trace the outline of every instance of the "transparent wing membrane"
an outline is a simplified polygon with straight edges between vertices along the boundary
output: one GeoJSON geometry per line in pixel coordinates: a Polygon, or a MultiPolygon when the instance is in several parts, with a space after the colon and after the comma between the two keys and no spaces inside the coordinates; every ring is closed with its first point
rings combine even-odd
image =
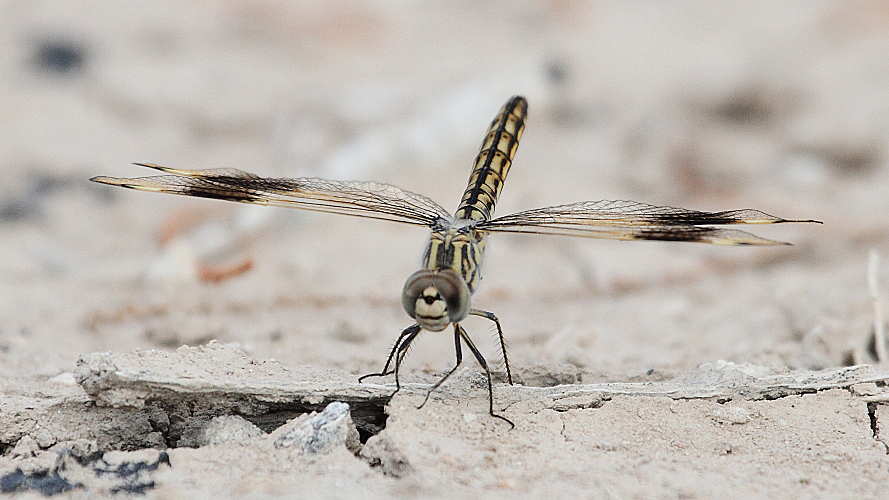
{"type": "Polygon", "coordinates": [[[652,240],[697,242],[726,245],[771,245],[784,243],[762,238],[740,230],[719,228],[714,226],[741,224],[768,224],[798,222],[818,222],[811,220],[789,220],[773,216],[758,210],[747,209],[715,212],[708,212],[653,205],[630,201],[616,201],[602,200],[539,208],[512,214],[479,223],[476,228],[483,231],[542,234],[623,240],[652,240]]]}
{"type": "Polygon", "coordinates": [[[450,215],[444,208],[428,198],[391,185],[373,182],[350,182],[334,181],[316,178],[265,178],[234,169],[192,170],[174,169],[151,164],[136,164],[165,172],[169,175],[130,178],[96,177],[92,181],[139,190],[217,199],[262,205],[280,206],[393,221],[417,225],[432,226],[442,219],[449,219],[450,215]]]}

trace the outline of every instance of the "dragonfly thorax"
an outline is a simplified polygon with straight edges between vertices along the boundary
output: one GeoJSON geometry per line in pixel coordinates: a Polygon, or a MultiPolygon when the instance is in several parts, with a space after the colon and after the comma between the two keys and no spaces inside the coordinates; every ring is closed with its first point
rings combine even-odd
{"type": "Polygon", "coordinates": [[[402,304],[408,315],[415,319],[422,328],[431,331],[441,331],[451,323],[457,323],[466,317],[470,310],[470,292],[466,283],[460,275],[451,269],[436,270],[422,269],[411,275],[406,282],[402,294],[402,304]]]}
{"type": "Polygon", "coordinates": [[[432,231],[422,262],[422,268],[439,271],[449,269],[458,274],[468,288],[470,293],[474,293],[479,284],[480,278],[480,267],[485,247],[484,237],[486,233],[476,231],[473,224],[452,225],[432,231]]]}

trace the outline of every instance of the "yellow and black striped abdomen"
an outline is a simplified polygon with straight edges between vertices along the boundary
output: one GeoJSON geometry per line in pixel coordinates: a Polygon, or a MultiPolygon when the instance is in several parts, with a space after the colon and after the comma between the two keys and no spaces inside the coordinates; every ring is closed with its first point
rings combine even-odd
{"type": "Polygon", "coordinates": [[[455,215],[456,219],[483,220],[490,220],[493,214],[494,206],[502,188],[522,134],[527,113],[527,102],[523,97],[514,96],[503,107],[490,126],[477,158],[466,189],[455,215]]]}

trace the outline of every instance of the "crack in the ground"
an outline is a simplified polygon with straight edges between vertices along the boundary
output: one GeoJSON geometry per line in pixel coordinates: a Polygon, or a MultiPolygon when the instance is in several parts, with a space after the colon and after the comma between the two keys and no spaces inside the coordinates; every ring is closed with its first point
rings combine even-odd
{"type": "MultiPolygon", "coordinates": [[[[238,416],[248,421],[267,434],[293,419],[305,414],[322,410],[334,399],[322,398],[308,403],[305,399],[284,402],[258,403],[216,393],[185,395],[171,392],[155,395],[140,409],[112,408],[92,404],[86,405],[63,402],[48,408],[55,413],[68,412],[81,423],[79,435],[59,436],[59,442],[82,438],[95,440],[100,451],[158,448],[198,447],[200,434],[213,418],[224,416],[238,416]]],[[[388,416],[385,410],[391,396],[345,402],[350,405],[352,418],[359,432],[361,444],[385,429],[388,416]]],[[[837,387],[821,389],[807,388],[773,387],[766,391],[745,395],[700,397],[661,394],[675,400],[709,400],[721,404],[736,400],[775,400],[787,397],[814,394],[837,387]]],[[[560,394],[553,394],[548,409],[558,412],[581,409],[596,409],[602,407],[620,393],[579,393],[566,390],[560,394]]],[[[871,430],[875,438],[879,438],[878,403],[868,403],[871,430]]],[[[7,453],[15,448],[19,439],[0,444],[7,453]]]]}
{"type": "Polygon", "coordinates": [[[881,430],[879,418],[877,411],[881,405],[875,402],[867,402],[867,408],[872,436],[877,441],[882,445],[886,454],[889,454],[889,443],[886,442],[881,435],[881,430]]]}
{"type": "Polygon", "coordinates": [[[650,397],[666,397],[678,401],[712,401],[721,405],[734,401],[772,401],[790,397],[808,395],[835,389],[838,387],[832,387],[821,389],[809,388],[776,387],[754,394],[739,390],[737,396],[678,395],[666,393],[660,394],[639,394],[615,392],[611,393],[602,393],[591,399],[592,393],[586,394],[566,394],[563,398],[556,397],[552,406],[546,408],[559,412],[578,409],[594,409],[599,408],[617,396],[650,397]],[[575,399],[579,401],[571,401],[575,399]]]}
{"type": "MultiPolygon", "coordinates": [[[[286,423],[305,414],[322,411],[331,401],[324,399],[316,403],[309,403],[302,401],[268,403],[258,406],[223,405],[216,407],[209,406],[205,401],[186,401],[153,403],[143,410],[156,415],[160,414],[161,418],[153,418],[156,422],[153,427],[158,429],[168,447],[173,448],[184,446],[189,447],[197,447],[198,436],[213,418],[224,416],[237,416],[245,419],[267,434],[272,432],[286,423]]],[[[351,415],[356,426],[362,443],[385,428],[387,416],[385,409],[388,398],[361,401],[350,401],[351,415]]]]}
{"type": "Polygon", "coordinates": [[[867,406],[872,434],[875,439],[879,439],[879,428],[876,413],[877,403],[867,403],[867,406]]]}
{"type": "MultiPolygon", "coordinates": [[[[113,408],[79,400],[68,400],[47,405],[31,416],[22,415],[22,420],[5,422],[24,431],[7,436],[10,440],[0,443],[0,450],[5,456],[11,453],[23,456],[31,456],[39,451],[81,441],[94,443],[89,448],[94,451],[131,451],[152,448],[200,447],[202,433],[214,418],[225,416],[239,416],[267,434],[301,415],[322,410],[336,398],[323,398],[310,402],[302,400],[256,404],[217,394],[188,395],[176,394],[165,394],[160,398],[151,400],[140,408],[113,408]],[[35,438],[24,429],[41,429],[45,436],[35,438]],[[47,419],[36,417],[43,414],[47,419]]],[[[388,416],[384,410],[390,398],[381,397],[348,402],[353,420],[358,430],[361,443],[383,430],[388,416]]]]}

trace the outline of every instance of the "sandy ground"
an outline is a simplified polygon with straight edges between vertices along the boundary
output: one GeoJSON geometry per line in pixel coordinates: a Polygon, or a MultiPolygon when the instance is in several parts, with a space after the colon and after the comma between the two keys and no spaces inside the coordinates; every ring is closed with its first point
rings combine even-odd
{"type": "Polygon", "coordinates": [[[6,28],[0,32],[0,169],[0,487],[25,497],[54,492],[77,499],[128,490],[152,498],[464,498],[567,496],[588,498],[880,498],[889,483],[887,372],[872,341],[876,316],[889,308],[889,181],[889,9],[881,2],[587,2],[433,3],[209,0],[200,2],[0,2],[6,28]],[[94,175],[133,176],[147,173],[131,161],[194,169],[234,167],[266,175],[389,182],[455,208],[486,126],[509,95],[525,95],[531,104],[525,134],[496,213],[583,200],[624,199],[710,210],[754,207],[786,218],[815,218],[825,224],[754,228],[762,236],[793,242],[793,247],[743,248],[495,235],[488,242],[483,284],[472,300],[501,318],[519,385],[507,386],[489,322],[471,318],[463,324],[496,370],[495,407],[516,426],[489,417],[483,374],[471,359],[418,410],[428,386],[454,365],[453,338],[428,332],[418,339],[404,365],[405,389],[394,396],[391,377],[357,385],[357,376],[379,370],[397,334],[410,323],[398,300],[403,281],[416,268],[427,232],[392,223],[132,192],[87,182],[94,175]],[[312,416],[337,400],[350,404],[351,417],[335,410],[312,416]]]}

